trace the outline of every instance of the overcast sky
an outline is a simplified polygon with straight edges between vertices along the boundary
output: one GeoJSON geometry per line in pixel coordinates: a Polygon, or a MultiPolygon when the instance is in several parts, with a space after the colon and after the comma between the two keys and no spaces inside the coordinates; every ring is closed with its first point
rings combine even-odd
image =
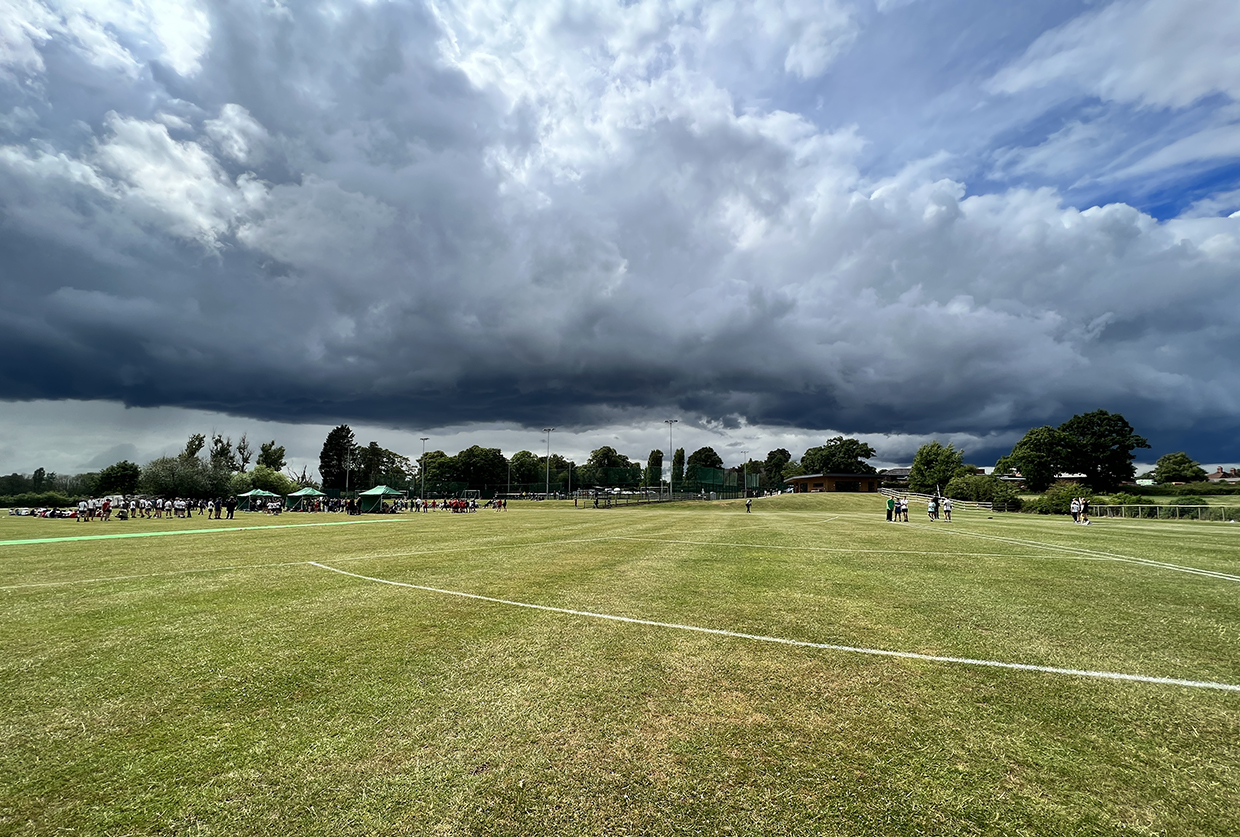
{"type": "Polygon", "coordinates": [[[867,439],[885,463],[908,462],[918,443],[935,437],[964,446],[968,460],[989,465],[1030,427],[1100,408],[1121,412],[1155,447],[1143,459],[1182,448],[1204,463],[1240,461],[1240,2],[1233,0],[967,0],[518,2],[0,0],[0,470],[78,470],[177,449],[191,430],[277,439],[312,469],[327,428],[348,421],[360,436],[416,457],[424,434],[448,453],[468,444],[539,450],[553,424],[552,449],[580,458],[603,443],[637,458],[667,444],[665,418],[678,418],[676,446],[714,445],[730,464],[782,445],[796,454],[838,432],[867,439]]]}

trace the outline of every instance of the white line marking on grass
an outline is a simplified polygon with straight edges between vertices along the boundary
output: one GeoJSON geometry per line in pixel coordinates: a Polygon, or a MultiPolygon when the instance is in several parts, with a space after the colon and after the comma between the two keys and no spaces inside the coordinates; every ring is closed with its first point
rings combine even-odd
{"type": "MultiPolygon", "coordinates": [[[[152,573],[41,582],[32,582],[0,586],[0,590],[14,590],[47,587],[52,587],[142,579],[176,575],[305,565],[312,562],[303,560],[297,561],[174,570],[152,573]]],[[[454,548],[442,548],[414,551],[392,552],[336,557],[335,561],[354,561],[427,555],[438,555],[451,552],[472,552],[531,547],[542,547],[595,542],[612,538],[592,538],[590,539],[561,540],[515,544],[502,544],[486,546],[473,546],[454,548]]]]}
{"type": "Polygon", "coordinates": [[[27,539],[0,541],[0,546],[23,545],[80,541],[104,540],[229,532],[268,530],[311,527],[408,522],[408,518],[376,519],[293,524],[278,524],[224,527],[205,529],[165,530],[91,535],[66,536],[34,539],[27,539]]]}
{"type": "Polygon", "coordinates": [[[312,561],[304,563],[329,571],[358,579],[392,586],[470,599],[503,605],[652,627],[664,628],[799,647],[932,662],[949,663],[1092,678],[1240,692],[1240,685],[1208,681],[1190,680],[1102,671],[1080,670],[1039,665],[924,654],[915,652],[897,651],[803,641],[710,628],[527,603],[379,578],[354,573],[317,562],[312,561]]]}
{"type": "Polygon", "coordinates": [[[919,529],[968,536],[998,541],[1026,547],[1033,547],[1079,555],[1101,560],[1131,563],[1240,583],[1240,576],[1227,573],[1106,552],[1068,545],[1052,544],[1028,539],[1016,538],[985,533],[935,527],[922,524],[910,524],[919,529]]]}

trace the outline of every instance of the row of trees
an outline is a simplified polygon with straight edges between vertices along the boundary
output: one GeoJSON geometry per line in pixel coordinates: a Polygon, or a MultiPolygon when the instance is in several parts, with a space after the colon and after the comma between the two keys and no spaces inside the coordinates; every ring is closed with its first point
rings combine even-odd
{"type": "Polygon", "coordinates": [[[15,474],[0,478],[0,496],[25,499],[27,504],[66,504],[81,497],[144,494],[161,497],[206,498],[240,494],[256,488],[284,495],[313,483],[304,469],[300,475],[283,472],[287,465],[285,447],[271,440],[254,451],[245,435],[234,445],[230,437],[212,434],[209,444],[206,434],[196,433],[189,437],[183,450],[177,455],[158,458],[142,466],[125,459],[97,471],[64,477],[38,468],[31,476],[15,474]]]}
{"type": "MultiPolygon", "coordinates": [[[[523,449],[507,459],[500,449],[473,446],[451,456],[440,450],[428,451],[421,463],[377,444],[359,445],[350,426],[343,424],[330,431],[320,452],[319,471],[323,489],[364,490],[381,484],[400,489],[418,488],[424,479],[428,490],[491,489],[535,490],[549,482],[556,490],[568,486],[659,486],[663,481],[664,451],[651,450],[644,464],[607,445],[594,450],[583,465],[553,453],[549,459],[523,449]]],[[[14,474],[0,478],[0,496],[54,492],[68,496],[145,493],[163,496],[203,497],[242,493],[255,487],[281,494],[315,483],[306,471],[286,474],[286,449],[272,440],[254,449],[244,434],[235,445],[229,436],[192,434],[180,455],[157,458],[143,467],[123,460],[97,472],[65,476],[38,469],[30,476],[14,474]]],[[[1112,491],[1135,476],[1134,449],[1150,447],[1121,415],[1100,410],[1075,416],[1057,427],[1032,428],[996,466],[995,475],[1019,472],[1028,490],[1043,492],[1062,473],[1080,474],[1083,485],[1096,492],[1112,491]]],[[[870,444],[840,435],[806,451],[799,461],[782,447],[730,469],[712,447],[702,447],[687,455],[683,447],[673,452],[671,469],[674,486],[688,490],[723,484],[744,486],[743,474],[751,477],[748,487],[780,491],[789,477],[813,473],[874,474],[877,470],[866,461],[877,454],[870,444]]],[[[997,478],[982,476],[977,468],[964,462],[961,450],[934,440],[918,449],[908,480],[914,491],[945,491],[960,499],[994,500],[1010,493],[997,478]]],[[[1162,456],[1149,476],[1160,482],[1190,482],[1205,477],[1200,465],[1182,452],[1162,456]]]]}
{"type": "MultiPolygon", "coordinates": [[[[664,483],[664,451],[651,450],[644,463],[605,445],[594,450],[582,465],[555,453],[545,457],[523,449],[506,458],[500,449],[471,446],[452,456],[441,450],[426,451],[424,458],[412,459],[386,449],[373,442],[362,448],[348,424],[343,424],[330,431],[320,452],[319,470],[324,489],[365,489],[381,484],[400,489],[420,489],[424,478],[428,494],[469,488],[486,491],[538,491],[548,484],[555,490],[572,487],[656,487],[664,483]]],[[[873,474],[876,470],[864,460],[876,455],[873,448],[855,439],[837,437],[807,451],[798,463],[785,448],[769,452],[764,460],[751,460],[728,469],[717,451],[707,445],[687,454],[683,447],[672,452],[671,475],[675,488],[688,490],[725,485],[741,488],[748,482],[750,487],[779,490],[788,476],[823,471],[842,473],[873,474]]]]}

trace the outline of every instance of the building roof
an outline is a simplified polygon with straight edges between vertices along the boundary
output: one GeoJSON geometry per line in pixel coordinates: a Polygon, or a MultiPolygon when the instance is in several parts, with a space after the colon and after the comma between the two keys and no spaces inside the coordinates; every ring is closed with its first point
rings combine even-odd
{"type": "Polygon", "coordinates": [[[834,473],[821,473],[817,474],[811,474],[794,476],[785,478],[785,482],[790,482],[796,480],[805,480],[809,479],[830,477],[865,478],[878,478],[880,474],[834,473]]]}

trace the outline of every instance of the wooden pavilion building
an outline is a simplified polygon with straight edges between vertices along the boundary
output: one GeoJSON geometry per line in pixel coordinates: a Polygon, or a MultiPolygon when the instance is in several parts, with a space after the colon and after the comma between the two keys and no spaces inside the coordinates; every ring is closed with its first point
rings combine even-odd
{"type": "Polygon", "coordinates": [[[878,493],[881,477],[876,474],[850,474],[828,473],[797,476],[787,478],[785,482],[793,487],[793,493],[846,492],[857,492],[878,493]]]}

